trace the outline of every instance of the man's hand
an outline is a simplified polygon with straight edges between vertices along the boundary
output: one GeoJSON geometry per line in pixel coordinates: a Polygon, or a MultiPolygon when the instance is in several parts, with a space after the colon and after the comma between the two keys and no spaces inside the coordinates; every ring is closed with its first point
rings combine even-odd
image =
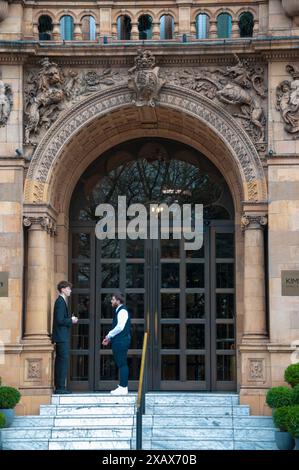
{"type": "Polygon", "coordinates": [[[77,317],[73,315],[72,318],[71,316],[72,322],[73,324],[77,324],[78,322],[78,317],[77,317]]]}
{"type": "Polygon", "coordinates": [[[103,339],[102,344],[103,346],[107,346],[109,344],[110,340],[107,336],[103,339]]]}

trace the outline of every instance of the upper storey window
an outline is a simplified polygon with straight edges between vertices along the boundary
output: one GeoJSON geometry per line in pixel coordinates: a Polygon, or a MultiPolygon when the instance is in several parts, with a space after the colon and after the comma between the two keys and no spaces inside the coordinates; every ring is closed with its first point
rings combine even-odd
{"type": "Polygon", "coordinates": [[[96,40],[96,24],[95,20],[93,16],[84,16],[82,19],[82,38],[85,42],[90,40],[92,41],[96,40]]]}
{"type": "Polygon", "coordinates": [[[240,37],[253,37],[254,19],[253,14],[249,12],[245,12],[240,15],[239,20],[239,25],[240,37]]]}
{"type": "Polygon", "coordinates": [[[51,17],[47,15],[42,15],[41,17],[40,15],[38,22],[39,40],[51,40],[52,38],[53,24],[51,17]]]}
{"type": "Polygon", "coordinates": [[[232,18],[230,14],[226,13],[221,13],[217,18],[217,26],[218,38],[229,38],[231,37],[232,29],[232,18]]]}
{"type": "Polygon", "coordinates": [[[196,38],[199,39],[204,39],[208,38],[209,34],[209,16],[206,14],[198,14],[196,17],[196,38]]]}
{"type": "Polygon", "coordinates": [[[131,20],[129,16],[125,15],[122,15],[117,18],[117,38],[120,40],[130,40],[131,38],[131,28],[132,30],[131,20]]]}
{"type": "Polygon", "coordinates": [[[160,19],[160,39],[164,40],[165,39],[173,39],[174,24],[174,20],[172,16],[170,15],[163,15],[160,19]]]}
{"type": "Polygon", "coordinates": [[[138,20],[139,39],[145,40],[147,39],[151,39],[152,37],[153,21],[151,16],[149,15],[141,15],[138,20]]]}
{"type": "Polygon", "coordinates": [[[74,32],[74,21],[72,17],[68,15],[64,15],[66,16],[62,16],[60,20],[60,28],[61,38],[64,40],[73,40],[74,32]]]}

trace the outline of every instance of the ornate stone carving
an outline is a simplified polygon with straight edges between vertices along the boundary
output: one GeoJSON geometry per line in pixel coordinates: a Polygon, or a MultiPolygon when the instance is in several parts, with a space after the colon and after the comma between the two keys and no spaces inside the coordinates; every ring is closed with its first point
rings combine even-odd
{"type": "Polygon", "coordinates": [[[4,21],[7,18],[9,9],[8,2],[9,1],[4,0],[0,0],[0,22],[4,21]]]}
{"type": "Polygon", "coordinates": [[[245,60],[241,60],[235,54],[236,65],[219,68],[197,68],[172,71],[170,68],[164,72],[170,83],[178,84],[182,86],[190,88],[212,100],[216,100],[224,106],[236,119],[240,121],[245,129],[256,144],[264,143],[265,139],[266,114],[263,102],[266,97],[266,91],[263,67],[251,65],[245,60]]]}
{"type": "MultiPolygon", "coordinates": [[[[185,93],[177,87],[165,86],[161,92],[160,101],[161,105],[166,106],[197,117],[201,121],[220,134],[231,148],[233,154],[241,168],[242,177],[247,187],[244,197],[250,201],[265,200],[267,195],[264,173],[256,149],[246,133],[241,129],[227,113],[216,107],[214,103],[202,96],[197,96],[192,93],[185,93]]],[[[54,123],[51,130],[41,141],[32,158],[27,175],[25,195],[26,201],[36,203],[43,202],[43,191],[36,191],[32,194],[32,185],[49,182],[52,165],[59,157],[62,148],[66,140],[70,139],[84,123],[131,103],[132,97],[130,92],[123,86],[119,86],[92,96],[88,99],[73,106],[67,118],[61,119],[54,123]]]]}
{"type": "Polygon", "coordinates": [[[262,359],[249,359],[249,375],[248,379],[252,381],[253,380],[265,380],[264,365],[264,360],[262,359]]]}
{"type": "Polygon", "coordinates": [[[26,359],[27,363],[27,375],[26,379],[29,380],[40,380],[42,377],[42,360],[43,359],[40,358],[36,359],[26,359]]]}
{"type": "Polygon", "coordinates": [[[110,86],[114,84],[122,79],[119,73],[110,69],[106,69],[102,72],[92,71],[86,72],[70,69],[62,70],[55,62],[51,62],[48,58],[44,58],[40,63],[41,67],[38,72],[30,72],[27,78],[25,89],[25,144],[36,146],[40,138],[51,126],[56,120],[62,111],[72,105],[73,101],[80,100],[82,96],[87,95],[92,92],[99,91],[103,85],[110,86]]]}
{"type": "Polygon", "coordinates": [[[6,125],[13,105],[13,98],[12,89],[10,85],[0,80],[0,127],[2,127],[6,125]]]}
{"type": "Polygon", "coordinates": [[[241,225],[242,229],[253,228],[264,228],[267,224],[267,216],[265,215],[252,215],[246,214],[242,216],[241,221],[241,225]]]}
{"type": "Polygon", "coordinates": [[[155,106],[157,99],[158,101],[160,90],[167,81],[159,78],[159,67],[155,65],[155,59],[151,51],[147,50],[138,50],[138,54],[135,60],[135,65],[128,72],[129,76],[128,81],[128,86],[136,93],[136,98],[132,102],[138,106],[142,106],[146,105],[151,106],[155,106]]]}
{"type": "Polygon", "coordinates": [[[282,5],[284,9],[288,16],[292,17],[297,25],[299,25],[299,5],[298,0],[282,0],[282,5]]]}
{"type": "Polygon", "coordinates": [[[287,72],[292,76],[293,80],[292,82],[285,80],[281,82],[278,86],[276,90],[276,109],[280,112],[285,124],[284,128],[287,132],[292,134],[296,134],[297,139],[299,136],[299,70],[295,66],[287,65],[286,68],[287,72]]]}
{"type": "Polygon", "coordinates": [[[54,221],[51,217],[47,216],[26,216],[24,217],[23,218],[23,223],[24,227],[28,228],[32,226],[33,225],[39,225],[42,229],[47,231],[51,236],[56,235],[57,229],[56,223],[54,221]]]}

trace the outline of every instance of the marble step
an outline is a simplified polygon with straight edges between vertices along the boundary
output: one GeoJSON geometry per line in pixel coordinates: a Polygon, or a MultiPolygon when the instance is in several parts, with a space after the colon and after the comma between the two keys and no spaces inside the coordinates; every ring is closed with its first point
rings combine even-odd
{"type": "Polygon", "coordinates": [[[111,405],[105,404],[100,406],[95,404],[91,405],[80,404],[76,405],[40,405],[40,415],[43,416],[47,415],[49,416],[72,415],[112,415],[135,415],[135,406],[130,404],[126,405],[118,405],[120,404],[111,405]]]}
{"type": "Polygon", "coordinates": [[[185,440],[169,439],[158,439],[143,440],[143,449],[148,450],[234,450],[234,443],[232,439],[223,439],[219,440],[211,439],[204,440],[192,439],[185,440]]]}
{"type": "MultiPolygon", "coordinates": [[[[143,440],[143,449],[146,450],[278,450],[274,441],[260,441],[253,442],[247,441],[217,440],[179,440],[181,441],[173,440],[165,440],[154,439],[150,440],[143,440]]],[[[132,445],[134,444],[132,440],[132,445]]]]}
{"type": "Polygon", "coordinates": [[[239,399],[238,395],[216,394],[208,394],[210,395],[199,393],[161,393],[157,394],[153,393],[146,393],[146,403],[151,404],[160,405],[195,406],[211,406],[215,405],[220,406],[220,405],[224,406],[239,405],[239,399]]]}
{"type": "Polygon", "coordinates": [[[49,446],[49,440],[41,440],[24,439],[22,440],[6,440],[2,442],[2,449],[5,450],[48,450],[49,446]]]}
{"type": "Polygon", "coordinates": [[[132,440],[124,438],[118,438],[117,440],[101,439],[90,439],[79,438],[77,439],[66,439],[62,440],[58,439],[51,439],[49,442],[49,450],[101,450],[99,449],[108,450],[128,450],[132,449],[132,440]]]}
{"type": "Polygon", "coordinates": [[[78,404],[87,405],[105,405],[103,404],[115,405],[119,404],[124,405],[130,404],[131,405],[135,405],[137,397],[137,394],[131,394],[124,396],[113,396],[110,394],[71,394],[69,395],[52,395],[51,402],[52,405],[74,405],[78,404]]]}
{"type": "Polygon", "coordinates": [[[170,405],[166,406],[158,405],[160,406],[155,405],[154,407],[146,406],[146,412],[153,413],[156,415],[162,415],[179,416],[177,417],[190,415],[193,416],[195,415],[200,416],[209,416],[213,415],[224,416],[249,415],[250,411],[249,406],[245,405],[227,406],[217,406],[213,405],[205,406],[182,406],[178,407],[170,405]]]}
{"type": "Polygon", "coordinates": [[[47,417],[49,416],[42,417],[38,415],[36,416],[18,416],[14,418],[12,425],[13,428],[32,427],[50,427],[54,425],[54,417],[47,417]]]}
{"type": "Polygon", "coordinates": [[[235,441],[234,444],[234,449],[237,450],[278,450],[275,441],[235,441]]]}
{"type": "MultiPolygon", "coordinates": [[[[50,428],[52,427],[44,428],[11,428],[0,430],[2,441],[22,439],[35,439],[40,440],[55,438],[53,439],[78,438],[82,437],[87,438],[108,438],[112,439],[125,438],[131,438],[133,434],[133,427],[131,426],[115,427],[112,426],[108,427],[86,427],[74,428],[70,427],[66,428],[50,428]]],[[[145,428],[149,430],[150,428],[145,428]]]]}

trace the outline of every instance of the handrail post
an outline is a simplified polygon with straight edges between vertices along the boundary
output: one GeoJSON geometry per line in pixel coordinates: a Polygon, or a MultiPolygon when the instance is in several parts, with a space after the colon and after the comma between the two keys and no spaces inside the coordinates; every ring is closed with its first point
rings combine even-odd
{"type": "MultiPolygon", "coordinates": [[[[146,367],[147,347],[148,335],[148,331],[144,335],[142,354],[140,376],[139,375],[138,393],[136,411],[136,450],[142,450],[142,417],[145,412],[145,399],[144,378],[144,374],[146,367]]],[[[145,374],[145,381],[147,378],[147,374],[145,374]]]]}

